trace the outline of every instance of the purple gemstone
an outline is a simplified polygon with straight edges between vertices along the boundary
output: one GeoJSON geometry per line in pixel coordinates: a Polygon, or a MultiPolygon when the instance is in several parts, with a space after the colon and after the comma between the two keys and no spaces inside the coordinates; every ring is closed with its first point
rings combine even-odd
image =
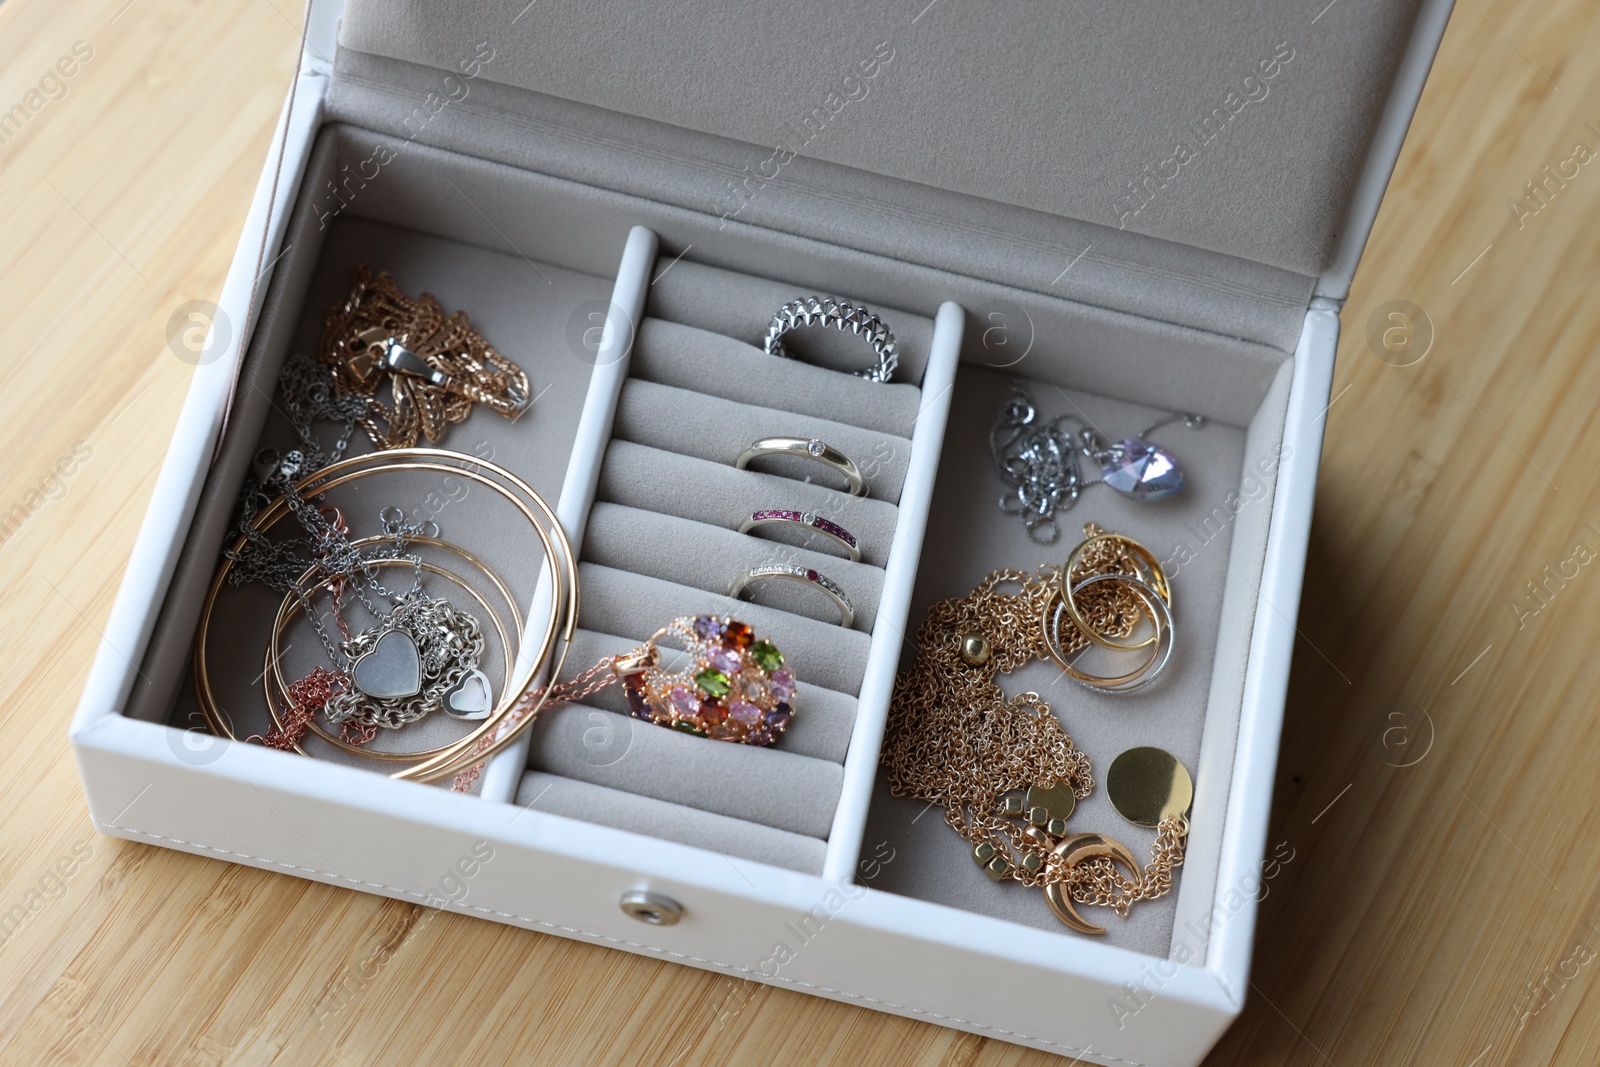
{"type": "Polygon", "coordinates": [[[737,676],[742,667],[742,656],[739,650],[723,646],[712,649],[707,658],[708,664],[715,669],[731,677],[737,676]]]}
{"type": "Polygon", "coordinates": [[[641,687],[634,684],[629,684],[624,687],[631,712],[634,716],[649,721],[652,717],[651,710],[648,705],[641,687]]]}
{"type": "Polygon", "coordinates": [[[774,739],[773,734],[763,728],[758,728],[750,732],[747,737],[747,742],[752,745],[762,747],[771,745],[774,739]]]}
{"type": "Polygon", "coordinates": [[[765,717],[765,726],[774,734],[781,733],[788,725],[792,717],[792,712],[781,707],[768,712],[765,717]]]}
{"type": "Polygon", "coordinates": [[[1109,487],[1126,496],[1140,500],[1158,500],[1174,495],[1184,487],[1184,477],[1173,456],[1161,447],[1140,439],[1124,439],[1117,442],[1112,454],[1105,459],[1102,466],[1102,478],[1109,487]]]}
{"type": "Polygon", "coordinates": [[[704,640],[713,640],[720,636],[722,629],[721,620],[713,616],[703,615],[695,619],[693,626],[695,633],[704,640]]]}
{"type": "Polygon", "coordinates": [[[728,704],[728,718],[747,726],[753,726],[762,721],[763,716],[761,710],[754,705],[742,700],[734,700],[728,704]]]}
{"type": "Polygon", "coordinates": [[[771,690],[775,698],[779,700],[787,700],[792,699],[796,691],[794,674],[786,668],[780,668],[772,673],[770,680],[771,690]]]}
{"type": "Polygon", "coordinates": [[[700,700],[698,696],[682,685],[673,687],[669,694],[674,711],[681,717],[694,718],[700,707],[700,700]]]}

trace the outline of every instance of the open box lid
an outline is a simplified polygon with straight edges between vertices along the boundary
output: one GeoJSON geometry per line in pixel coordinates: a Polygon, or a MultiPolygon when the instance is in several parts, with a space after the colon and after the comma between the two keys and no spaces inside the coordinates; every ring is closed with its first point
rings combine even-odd
{"type": "Polygon", "coordinates": [[[388,130],[442,86],[440,74],[475,68],[471,94],[406,135],[487,158],[591,181],[608,166],[605,184],[695,210],[986,278],[1014,286],[1292,349],[1312,295],[1343,299],[1450,7],[1447,0],[1347,0],[1190,6],[1008,0],[977,6],[939,0],[872,6],[817,0],[755,8],[704,1],[654,6],[475,0],[347,0],[329,115],[388,130]]]}

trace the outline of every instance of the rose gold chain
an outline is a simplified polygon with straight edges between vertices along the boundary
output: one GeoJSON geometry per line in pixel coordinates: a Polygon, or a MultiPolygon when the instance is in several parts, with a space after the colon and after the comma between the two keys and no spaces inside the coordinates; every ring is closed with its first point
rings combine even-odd
{"type": "Polygon", "coordinates": [[[508,416],[516,414],[529,393],[528,375],[515,363],[503,356],[471,325],[465,311],[446,316],[436,298],[426,292],[418,299],[404,294],[386,271],[373,278],[369,267],[363,263],[355,269],[356,284],[346,301],[328,309],[319,361],[338,369],[366,344],[365,335],[372,329],[405,345],[431,367],[459,383],[467,396],[412,375],[376,374],[361,380],[335,374],[336,386],[342,394],[358,393],[370,401],[370,414],[359,421],[377,448],[412,447],[420,436],[432,442],[440,441],[448,424],[464,422],[476,401],[508,416]],[[392,403],[386,406],[376,395],[383,380],[391,383],[392,403]]]}
{"type": "MultiPolygon", "coordinates": [[[[614,667],[622,654],[605,658],[567,681],[551,686],[542,710],[546,711],[562,704],[583,700],[617,682],[614,667]]],[[[539,700],[542,690],[530,690],[522,696],[508,714],[500,730],[512,729],[539,700]]],[[[452,791],[466,792],[481,775],[484,764],[478,763],[461,772],[452,782],[452,791]]],[[[485,751],[493,742],[500,731],[495,731],[479,739],[477,751],[485,751]]]]}
{"type": "MultiPolygon", "coordinates": [[[[1077,748],[1045,700],[1032,691],[1009,698],[996,679],[1047,655],[1042,618],[1056,587],[1059,568],[1048,565],[1033,573],[1005,568],[989,573],[970,595],[935,603],[917,632],[915,665],[896,679],[883,757],[892,793],[943,806],[946,822],[973,846],[988,844],[1012,861],[1006,877],[1039,888],[1063,882],[1076,902],[1109,905],[1125,916],[1135,901],[1158,897],[1171,890],[1173,871],[1181,863],[1188,824],[1180,815],[1161,822],[1148,866],[1126,875],[1110,858],[1097,858],[1070,865],[1052,850],[1053,840],[1003,811],[1001,795],[1036,785],[1065,782],[1081,800],[1095,788],[1087,755],[1077,748]],[[980,656],[964,645],[980,640],[980,656]]],[[[1142,612],[1138,597],[1115,582],[1087,587],[1077,598],[1086,620],[1104,637],[1127,638],[1137,626],[1142,612]]],[[[1069,578],[1074,582],[1101,573],[1139,574],[1139,563],[1120,541],[1098,542],[1083,553],[1069,578]]],[[[1074,630],[1061,636],[1061,652],[1070,655],[1088,646],[1088,638],[1074,630]]],[[[1087,523],[1085,538],[1103,532],[1087,523]]]]}

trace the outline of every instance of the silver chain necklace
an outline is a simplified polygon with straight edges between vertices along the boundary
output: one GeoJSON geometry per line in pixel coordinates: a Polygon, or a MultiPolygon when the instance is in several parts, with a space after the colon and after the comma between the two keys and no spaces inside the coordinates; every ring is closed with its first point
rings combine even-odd
{"type": "Polygon", "coordinates": [[[289,360],[279,381],[284,411],[302,445],[282,455],[266,449],[256,457],[255,469],[241,492],[236,528],[245,543],[225,553],[234,563],[228,578],[235,586],[254,581],[295,597],[343,681],[323,708],[330,723],[396,728],[443,707],[458,717],[481,718],[489,714],[490,693],[487,679],[478,668],[486,644],[478,620],[443,599],[424,595],[422,559],[408,547],[418,537],[437,537],[437,524],[408,522],[400,508],[388,507],[378,515],[384,539],[358,548],[351,541],[340,511],[304,498],[296,488],[302,480],[341,458],[367,405],[365,398],[338,395],[321,367],[297,355],[289,360]],[[311,588],[327,587],[351,592],[377,623],[354,635],[337,641],[311,600],[300,577],[315,568],[318,577],[311,588]],[[304,536],[276,541],[254,526],[262,510],[280,495],[304,536]],[[408,590],[397,594],[379,579],[381,567],[396,561],[409,562],[413,580],[408,590]],[[324,452],[312,426],[318,418],[343,424],[332,453],[324,452]],[[450,699],[466,685],[482,696],[466,711],[450,699]]]}
{"type": "Polygon", "coordinates": [[[1183,489],[1184,474],[1170,452],[1144,439],[1157,429],[1181,419],[1191,429],[1204,425],[1203,416],[1173,412],[1144,428],[1136,437],[1110,441],[1083,418],[1065,413],[1045,423],[1037,423],[1037,407],[1022,381],[1013,381],[1013,394],[1003,406],[989,435],[990,450],[1002,481],[1013,490],[998,500],[1002,512],[1018,515],[1032,540],[1043,545],[1055,542],[1060,535],[1055,513],[1070,509],[1087,486],[1101,482],[1133,500],[1160,500],[1183,489]],[[1099,465],[1099,477],[1086,479],[1080,467],[1079,454],[1099,465]]]}

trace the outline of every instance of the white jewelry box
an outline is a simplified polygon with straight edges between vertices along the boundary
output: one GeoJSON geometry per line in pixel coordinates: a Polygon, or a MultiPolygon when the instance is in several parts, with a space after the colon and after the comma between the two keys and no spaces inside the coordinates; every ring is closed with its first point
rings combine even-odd
{"type": "MultiPolygon", "coordinates": [[[[678,16],[356,1],[312,4],[305,56],[218,308],[234,337],[199,369],[72,729],[95,826],[104,832],[409,899],[840,999],[1108,1064],[1196,1064],[1242,1007],[1297,605],[1341,303],[1448,14],[1449,3],[1425,0],[1358,20],[1335,7],[1282,13],[1274,26],[1240,12],[1198,12],[1158,29],[1016,4],[852,14],[848,31],[783,36],[759,16],[702,3],[678,16]],[[555,499],[576,541],[592,512],[637,330],[675,267],[778,279],[800,292],[826,288],[933,321],[891,551],[856,715],[825,830],[715,848],[689,844],[716,822],[696,815],[685,832],[635,833],[516,801],[543,781],[525,742],[490,766],[480,798],[389,780],[365,770],[200,737],[180,728],[196,574],[208,578],[247,446],[213,456],[229,405],[229,434],[254,440],[271,404],[235,372],[250,350],[284,356],[319,271],[364,238],[396,259],[439,265],[427,284],[484,320],[541,331],[528,370],[562,390],[535,425],[571,455],[524,471],[555,499]],[[1216,433],[1169,442],[1194,461],[1190,511],[1140,512],[1139,506],[1087,495],[1069,514],[1147,539],[1176,569],[1190,654],[1141,713],[1061,689],[1047,693],[1100,769],[1126,743],[1162,743],[1185,755],[1197,781],[1193,839],[1178,891],[1096,942],[1056,929],[1035,893],[989,887],[949,830],[881,794],[876,759],[901,636],[932,596],[960,594],[992,566],[1034,566],[1053,557],[995,525],[982,443],[997,387],[1023,368],[1114,428],[1159,408],[1203,409],[1216,433]],[[560,344],[573,314],[597,301],[609,316],[592,375],[560,344]],[[682,905],[678,925],[641,925],[617,903],[642,888],[682,905]],[[493,288],[520,261],[551,274],[548,291],[493,288]],[[776,840],[787,865],[745,858],[776,840]]],[[[784,26],[840,26],[839,16],[785,7],[784,26]]],[[[1084,807],[1110,833],[1109,809],[1084,807]]]]}

